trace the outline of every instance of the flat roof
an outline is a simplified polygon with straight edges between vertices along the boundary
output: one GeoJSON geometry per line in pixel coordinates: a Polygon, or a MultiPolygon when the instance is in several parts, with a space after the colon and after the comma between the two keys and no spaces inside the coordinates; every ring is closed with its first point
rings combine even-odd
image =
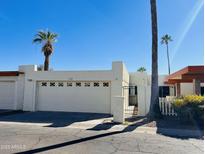
{"type": "Polygon", "coordinates": [[[202,65],[198,66],[188,66],[178,71],[173,73],[166,77],[165,82],[167,84],[171,84],[187,82],[193,82],[193,79],[196,79],[202,81],[200,82],[204,82],[204,66],[202,65]]]}
{"type": "Polygon", "coordinates": [[[0,71],[0,76],[19,76],[19,74],[24,74],[24,72],[14,71],[0,71]]]}

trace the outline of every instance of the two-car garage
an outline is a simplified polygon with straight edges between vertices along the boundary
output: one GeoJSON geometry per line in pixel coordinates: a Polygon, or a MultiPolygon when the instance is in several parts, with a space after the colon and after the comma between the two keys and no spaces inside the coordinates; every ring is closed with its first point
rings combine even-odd
{"type": "Polygon", "coordinates": [[[110,83],[109,81],[55,81],[41,81],[37,82],[37,101],[35,108],[39,111],[57,111],[78,112],[83,112],[104,113],[110,113],[111,108],[110,83]]]}

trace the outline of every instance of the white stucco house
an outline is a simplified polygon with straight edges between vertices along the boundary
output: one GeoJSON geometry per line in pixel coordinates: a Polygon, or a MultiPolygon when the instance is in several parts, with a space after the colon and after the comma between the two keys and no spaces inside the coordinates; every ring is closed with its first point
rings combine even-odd
{"type": "MultiPolygon", "coordinates": [[[[127,111],[133,112],[137,108],[136,114],[140,116],[146,115],[149,111],[151,86],[151,76],[146,73],[135,72],[133,73],[129,73],[122,61],[112,62],[112,68],[109,70],[83,71],[38,71],[36,65],[20,65],[18,71],[0,71],[0,109],[22,110],[27,111],[53,111],[76,112],[81,112],[104,113],[114,115],[114,120],[118,122],[122,122],[127,111]]],[[[159,75],[160,97],[173,96],[179,94],[179,83],[180,85],[180,94],[184,95],[194,93],[193,84],[199,82],[188,83],[187,79],[185,83],[181,83],[183,78],[179,76],[184,74],[177,73],[179,74],[167,76],[159,75]]],[[[202,74],[201,69],[200,72],[195,72],[195,75],[202,74]]],[[[203,81],[198,78],[202,87],[203,87],[203,81]]],[[[185,71],[181,73],[186,73],[185,71]]]]}

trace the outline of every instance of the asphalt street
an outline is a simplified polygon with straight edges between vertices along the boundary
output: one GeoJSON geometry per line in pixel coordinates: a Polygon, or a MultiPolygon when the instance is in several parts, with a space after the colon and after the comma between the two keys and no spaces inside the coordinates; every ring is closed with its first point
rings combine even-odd
{"type": "Polygon", "coordinates": [[[49,127],[38,125],[33,125],[6,123],[0,123],[0,153],[42,153],[60,153],[83,154],[118,154],[123,153],[128,154],[137,153],[169,154],[203,154],[203,140],[199,139],[189,138],[182,138],[170,137],[157,134],[145,133],[139,133],[130,131],[119,131],[101,130],[73,128],[63,127],[49,127]]]}

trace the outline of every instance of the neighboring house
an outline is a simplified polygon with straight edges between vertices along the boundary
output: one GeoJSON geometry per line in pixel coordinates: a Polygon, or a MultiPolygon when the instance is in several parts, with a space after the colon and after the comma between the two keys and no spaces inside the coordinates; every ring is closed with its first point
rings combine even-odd
{"type": "MultiPolygon", "coordinates": [[[[79,112],[87,112],[113,114],[120,114],[119,110],[126,109],[133,110],[137,108],[136,114],[142,116],[146,115],[149,111],[151,87],[151,75],[149,75],[145,72],[137,72],[129,74],[125,66],[122,62],[112,62],[112,70],[88,71],[37,71],[37,65],[31,65],[19,66],[19,71],[7,72],[0,72],[0,109],[6,109],[30,111],[56,111],[79,112]]],[[[176,96],[203,92],[203,73],[204,75],[203,66],[190,66],[168,76],[163,75],[159,75],[159,97],[176,96]]]]}
{"type": "Polygon", "coordinates": [[[168,76],[167,77],[165,80],[165,84],[169,84],[174,85],[176,90],[175,95],[178,96],[192,94],[203,95],[204,77],[204,66],[188,66],[168,76]]]}
{"type": "MultiPolygon", "coordinates": [[[[204,95],[204,66],[188,66],[176,72],[169,75],[159,75],[158,81],[159,83],[159,97],[174,96],[181,96],[185,95],[194,94],[204,95]]],[[[138,100],[137,104],[138,108],[138,115],[144,116],[148,113],[150,104],[151,88],[151,75],[149,75],[145,72],[142,73],[138,72],[133,72],[135,73],[130,73],[130,77],[129,84],[132,87],[136,87],[137,91],[137,96],[138,100]]],[[[131,104],[133,104],[134,103],[129,101],[131,106],[131,104]]]]}

